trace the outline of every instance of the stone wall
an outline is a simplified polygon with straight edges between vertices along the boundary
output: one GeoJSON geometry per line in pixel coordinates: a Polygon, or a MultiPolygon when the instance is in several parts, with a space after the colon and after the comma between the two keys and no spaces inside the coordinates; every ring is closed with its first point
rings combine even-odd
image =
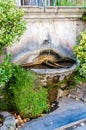
{"type": "Polygon", "coordinates": [[[26,25],[27,29],[24,34],[21,38],[19,42],[15,43],[12,47],[8,48],[8,52],[13,54],[13,62],[21,64],[25,62],[30,62],[34,59],[34,55],[36,57],[40,52],[41,50],[46,49],[51,49],[63,56],[65,57],[67,56],[71,56],[73,53],[73,47],[76,43],[77,45],[77,36],[78,38],[80,34],[86,27],[86,22],[83,22],[81,19],[82,15],[85,11],[85,9],[80,7],[45,7],[47,8],[41,7],[35,7],[21,6],[20,9],[23,9],[25,14],[24,17],[24,18],[26,21],[26,25]]]}

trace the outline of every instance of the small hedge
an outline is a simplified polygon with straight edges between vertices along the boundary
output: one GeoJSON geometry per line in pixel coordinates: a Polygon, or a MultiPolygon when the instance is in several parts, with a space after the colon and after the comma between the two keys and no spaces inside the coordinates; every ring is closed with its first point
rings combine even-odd
{"type": "Polygon", "coordinates": [[[79,45],[78,45],[74,47],[74,53],[75,53],[78,65],[76,69],[75,76],[75,80],[78,82],[86,81],[86,28],[85,31],[84,30],[81,34],[81,39],[79,45]]]}
{"type": "Polygon", "coordinates": [[[31,72],[29,72],[22,68],[16,65],[14,68],[14,72],[12,77],[10,79],[6,86],[6,92],[5,97],[9,110],[13,110],[15,111],[23,117],[28,117],[28,116],[32,118],[40,115],[43,111],[47,111],[48,109],[48,103],[47,96],[48,94],[47,89],[42,86],[41,86],[39,81],[37,81],[37,78],[35,74],[31,72]]]}
{"type": "Polygon", "coordinates": [[[11,76],[12,78],[12,75],[14,72],[13,73],[14,69],[13,70],[14,66],[15,65],[10,62],[11,58],[11,55],[6,55],[3,61],[0,65],[0,87],[5,86],[6,82],[8,82],[10,78],[11,76]]]}

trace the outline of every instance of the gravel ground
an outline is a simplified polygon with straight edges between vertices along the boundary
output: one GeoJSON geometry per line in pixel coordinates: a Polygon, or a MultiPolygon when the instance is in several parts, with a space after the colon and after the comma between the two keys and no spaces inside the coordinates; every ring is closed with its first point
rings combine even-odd
{"type": "Polygon", "coordinates": [[[68,96],[69,97],[70,97],[77,100],[77,101],[80,100],[84,102],[85,104],[86,102],[86,82],[80,84],[78,84],[75,89],[70,90],[68,96]]]}

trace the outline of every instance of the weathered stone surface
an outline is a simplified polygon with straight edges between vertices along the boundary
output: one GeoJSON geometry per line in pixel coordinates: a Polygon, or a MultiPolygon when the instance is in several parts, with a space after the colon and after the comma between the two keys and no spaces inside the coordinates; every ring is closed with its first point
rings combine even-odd
{"type": "Polygon", "coordinates": [[[75,89],[70,90],[69,93],[70,97],[71,97],[75,99],[81,100],[85,102],[86,102],[86,82],[85,82],[81,84],[77,84],[75,89]]]}
{"type": "MultiPolygon", "coordinates": [[[[76,43],[76,39],[78,35],[79,36],[81,31],[86,27],[86,23],[81,21],[80,18],[81,18],[83,13],[85,10],[79,7],[70,7],[72,8],[66,7],[46,7],[46,9],[38,7],[30,7],[26,6],[28,7],[23,7],[25,11],[25,13],[24,17],[27,22],[27,29],[22,37],[19,42],[14,44],[11,48],[8,48],[8,52],[12,54],[13,56],[13,62],[18,64],[27,63],[33,61],[38,55],[39,57],[40,52],[46,49],[46,50],[50,50],[50,49],[59,54],[60,56],[65,57],[70,57],[73,53],[73,47],[76,43]]],[[[22,7],[21,8],[22,10],[22,7]]]]}
{"type": "Polygon", "coordinates": [[[0,113],[4,118],[5,120],[2,127],[0,127],[0,130],[15,130],[16,128],[16,124],[15,119],[10,113],[6,112],[0,112],[0,113]]]}

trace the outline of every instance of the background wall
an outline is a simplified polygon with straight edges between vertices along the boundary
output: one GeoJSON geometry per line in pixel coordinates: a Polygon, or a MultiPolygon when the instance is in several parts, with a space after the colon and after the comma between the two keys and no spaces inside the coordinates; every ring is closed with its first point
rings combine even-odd
{"type": "Polygon", "coordinates": [[[71,56],[73,52],[73,46],[78,43],[77,40],[77,36],[78,38],[80,34],[86,27],[86,23],[79,19],[81,19],[82,15],[85,11],[86,10],[80,7],[48,7],[44,8],[36,7],[30,7],[26,6],[24,7],[20,7],[20,9],[23,9],[25,13],[24,18],[26,21],[26,23],[27,29],[24,34],[21,38],[19,42],[15,43],[12,47],[8,48],[8,52],[12,54],[13,54],[13,62],[19,63],[20,64],[23,62],[30,62],[33,58],[34,56],[32,55],[36,55],[35,56],[39,54],[41,50],[46,49],[51,49],[64,56],[71,56]],[[26,56],[27,54],[28,59],[29,60],[25,61],[26,56]]]}

